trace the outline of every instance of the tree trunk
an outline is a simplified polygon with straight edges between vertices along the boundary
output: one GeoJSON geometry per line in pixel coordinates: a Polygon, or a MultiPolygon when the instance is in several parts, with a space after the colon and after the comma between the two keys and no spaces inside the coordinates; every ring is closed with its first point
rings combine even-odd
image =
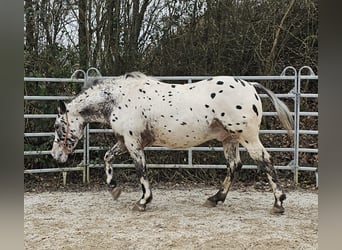
{"type": "Polygon", "coordinates": [[[88,65],[89,59],[88,49],[87,28],[87,15],[86,17],[87,10],[86,12],[87,6],[87,1],[85,0],[79,0],[78,4],[79,10],[79,16],[78,20],[79,24],[78,36],[79,40],[79,50],[80,68],[86,70],[88,69],[88,65]]]}
{"type": "Polygon", "coordinates": [[[35,67],[35,63],[31,62],[35,62],[38,55],[38,45],[36,37],[37,36],[35,26],[35,22],[33,5],[33,1],[31,0],[26,0],[25,3],[24,8],[26,20],[25,29],[25,38],[26,36],[25,45],[25,51],[27,52],[28,58],[27,56],[28,63],[25,64],[25,75],[29,75],[29,74],[34,72],[35,67]]]}

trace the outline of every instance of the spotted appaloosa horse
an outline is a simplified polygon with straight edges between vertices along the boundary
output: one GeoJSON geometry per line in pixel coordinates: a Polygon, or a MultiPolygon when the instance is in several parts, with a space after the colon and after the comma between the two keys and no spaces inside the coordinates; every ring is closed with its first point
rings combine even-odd
{"type": "Polygon", "coordinates": [[[258,136],[262,115],[262,106],[260,98],[254,87],[261,89],[270,97],[278,113],[280,120],[287,130],[291,133],[292,125],[292,117],[286,105],[282,102],[269,90],[257,83],[249,82],[229,76],[220,76],[207,79],[199,82],[186,84],[166,84],[138,72],[133,72],[117,78],[102,80],[85,90],[67,104],[61,101],[55,124],[55,138],[52,150],[52,155],[58,162],[65,162],[83,134],[83,128],[87,123],[96,122],[110,124],[115,134],[117,142],[110,150],[106,152],[104,157],[107,180],[115,199],[120,195],[120,190],[115,184],[111,163],[116,156],[128,152],[134,161],[138,178],[141,184],[143,193],[141,199],[135,204],[134,209],[142,211],[146,209],[146,204],[152,201],[152,194],[147,175],[144,147],[153,145],[164,146],[171,148],[186,148],[198,145],[209,140],[215,139],[222,142],[225,157],[227,161],[227,175],[219,191],[205,202],[206,206],[215,207],[218,202],[224,202],[235,176],[240,170],[242,166],[239,155],[239,144],[245,147],[251,156],[266,173],[274,194],[275,200],[272,213],[284,213],[283,201],[286,197],[279,183],[275,169],[271,161],[270,156],[261,143],[258,136]]]}

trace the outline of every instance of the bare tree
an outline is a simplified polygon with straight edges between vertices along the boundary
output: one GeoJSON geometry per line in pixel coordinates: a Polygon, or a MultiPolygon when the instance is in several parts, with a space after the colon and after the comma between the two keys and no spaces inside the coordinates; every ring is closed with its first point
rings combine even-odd
{"type": "Polygon", "coordinates": [[[89,46],[88,41],[88,30],[87,23],[88,25],[87,16],[87,1],[85,0],[79,0],[78,3],[78,14],[79,12],[78,21],[78,31],[79,51],[79,55],[80,61],[79,63],[81,68],[87,69],[89,65],[89,55],[88,50],[89,46]]]}

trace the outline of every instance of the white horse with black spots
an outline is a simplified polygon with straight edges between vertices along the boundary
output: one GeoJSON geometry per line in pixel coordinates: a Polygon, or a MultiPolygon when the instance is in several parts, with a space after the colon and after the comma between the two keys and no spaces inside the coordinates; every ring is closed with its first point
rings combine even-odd
{"type": "Polygon", "coordinates": [[[107,182],[115,199],[120,195],[120,189],[113,178],[113,169],[111,163],[116,156],[128,152],[134,161],[138,178],[142,187],[142,196],[134,206],[135,210],[144,211],[147,205],[152,199],[152,194],[147,174],[144,150],[146,146],[156,145],[171,148],[189,148],[213,139],[222,142],[225,157],[227,161],[227,175],[221,187],[217,193],[206,200],[205,205],[209,207],[215,207],[218,202],[224,202],[234,179],[241,169],[242,165],[239,155],[239,144],[245,147],[250,155],[266,173],[274,194],[275,201],[271,212],[276,213],[284,213],[283,202],[286,196],[280,184],[269,154],[261,143],[259,137],[259,130],[262,117],[262,102],[254,87],[261,89],[271,98],[283,126],[291,133],[292,127],[292,117],[287,106],[270,91],[258,83],[251,82],[227,76],[218,76],[194,83],[184,84],[167,84],[138,72],[133,72],[117,78],[100,80],[77,96],[68,105],[61,101],[55,124],[55,138],[52,150],[52,155],[58,162],[66,162],[69,154],[73,152],[76,145],[83,135],[83,129],[87,123],[96,122],[109,124],[114,131],[117,141],[115,145],[105,153],[104,159],[107,182]]]}

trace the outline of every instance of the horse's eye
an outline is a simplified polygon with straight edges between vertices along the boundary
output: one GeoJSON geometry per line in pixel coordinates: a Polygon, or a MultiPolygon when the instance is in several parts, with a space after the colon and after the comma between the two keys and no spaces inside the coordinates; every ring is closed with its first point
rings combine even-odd
{"type": "Polygon", "coordinates": [[[60,125],[57,123],[54,124],[54,129],[57,130],[59,129],[60,125]]]}

